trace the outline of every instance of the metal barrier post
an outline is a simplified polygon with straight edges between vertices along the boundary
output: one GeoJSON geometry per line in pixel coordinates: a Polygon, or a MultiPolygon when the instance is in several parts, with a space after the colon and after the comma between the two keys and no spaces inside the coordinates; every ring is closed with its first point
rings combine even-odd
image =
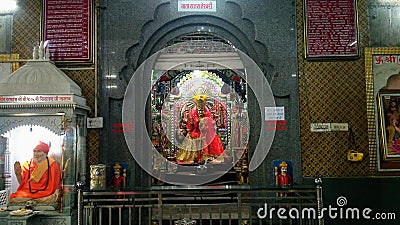
{"type": "Polygon", "coordinates": [[[85,182],[83,181],[79,181],[76,183],[77,193],[78,191],[77,202],[77,208],[78,206],[77,213],[77,223],[78,225],[82,225],[82,214],[83,210],[82,203],[82,189],[84,188],[85,184],[85,182]]]}
{"type": "Polygon", "coordinates": [[[322,188],[322,179],[320,178],[316,178],[315,181],[317,193],[317,197],[318,217],[318,225],[324,225],[324,219],[322,213],[323,205],[322,188]]]}

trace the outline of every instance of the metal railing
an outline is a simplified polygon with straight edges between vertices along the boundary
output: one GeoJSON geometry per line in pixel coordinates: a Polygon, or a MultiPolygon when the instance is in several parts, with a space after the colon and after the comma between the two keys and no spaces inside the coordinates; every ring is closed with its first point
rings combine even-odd
{"type": "Polygon", "coordinates": [[[101,225],[105,224],[114,225],[158,225],[167,224],[172,225],[197,224],[241,225],[247,224],[268,225],[284,224],[303,225],[323,225],[323,218],[319,218],[322,207],[322,194],[321,183],[316,182],[316,186],[293,186],[289,188],[257,188],[246,186],[198,186],[190,187],[170,186],[154,187],[147,189],[123,191],[85,191],[78,188],[78,225],[101,225]]]}

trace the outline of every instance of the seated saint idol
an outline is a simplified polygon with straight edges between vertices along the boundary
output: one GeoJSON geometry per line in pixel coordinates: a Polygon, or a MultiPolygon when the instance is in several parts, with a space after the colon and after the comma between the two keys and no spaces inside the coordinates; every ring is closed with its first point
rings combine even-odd
{"type": "Polygon", "coordinates": [[[34,199],[39,202],[50,203],[55,202],[58,196],[54,195],[59,192],[61,180],[60,169],[58,163],[53,159],[47,156],[50,149],[49,145],[43,142],[40,142],[33,150],[33,158],[29,162],[27,161],[21,166],[19,161],[15,162],[14,169],[15,174],[19,183],[19,186],[16,192],[10,195],[10,203],[22,203],[34,199]]]}

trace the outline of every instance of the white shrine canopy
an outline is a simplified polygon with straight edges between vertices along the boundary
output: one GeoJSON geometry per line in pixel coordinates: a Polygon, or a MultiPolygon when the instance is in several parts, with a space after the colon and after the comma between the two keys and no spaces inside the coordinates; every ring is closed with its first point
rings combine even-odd
{"type": "Polygon", "coordinates": [[[0,77],[0,104],[51,104],[69,104],[78,105],[86,109],[86,101],[82,95],[81,88],[61,70],[54,65],[49,59],[34,59],[27,61],[26,64],[14,72],[12,74],[0,77]]]}

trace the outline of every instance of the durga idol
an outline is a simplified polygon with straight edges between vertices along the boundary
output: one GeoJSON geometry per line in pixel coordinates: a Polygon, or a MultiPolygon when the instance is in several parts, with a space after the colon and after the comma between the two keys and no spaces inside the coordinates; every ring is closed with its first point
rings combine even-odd
{"type": "Polygon", "coordinates": [[[224,149],[221,141],[215,130],[215,122],[212,118],[211,113],[209,109],[206,104],[208,96],[204,94],[198,94],[193,97],[194,106],[189,113],[187,128],[188,133],[180,146],[179,151],[177,155],[177,159],[178,163],[188,164],[199,163],[207,159],[214,159],[219,156],[224,152],[224,149]]]}

